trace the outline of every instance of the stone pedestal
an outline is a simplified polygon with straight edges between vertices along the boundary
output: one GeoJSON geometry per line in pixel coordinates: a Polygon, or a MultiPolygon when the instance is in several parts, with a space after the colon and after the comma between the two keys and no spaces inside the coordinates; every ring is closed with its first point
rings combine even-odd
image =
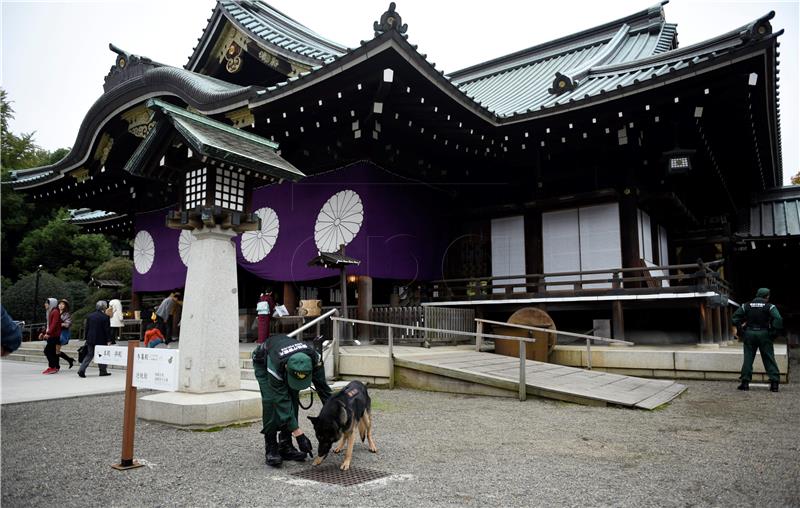
{"type": "Polygon", "coordinates": [[[238,298],[235,244],[231,241],[236,235],[233,231],[217,228],[197,230],[193,233],[196,239],[192,244],[186,281],[179,346],[180,354],[180,392],[205,393],[238,390],[240,385],[238,326],[238,298]]]}
{"type": "Polygon", "coordinates": [[[180,370],[179,377],[179,392],[151,395],[140,399],[140,418],[183,426],[203,425],[212,426],[257,418],[260,408],[258,394],[240,391],[240,366],[238,332],[238,304],[235,243],[231,242],[237,233],[217,227],[193,231],[195,239],[191,247],[184,298],[179,347],[180,370]]]}

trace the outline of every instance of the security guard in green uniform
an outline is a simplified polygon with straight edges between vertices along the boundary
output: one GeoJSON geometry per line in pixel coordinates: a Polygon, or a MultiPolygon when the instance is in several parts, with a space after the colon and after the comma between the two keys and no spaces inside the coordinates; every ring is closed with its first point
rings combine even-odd
{"type": "Polygon", "coordinates": [[[277,335],[271,337],[254,351],[253,360],[255,375],[260,387],[262,401],[263,433],[265,437],[266,463],[273,467],[279,467],[283,460],[292,460],[303,461],[307,454],[312,457],[313,451],[311,442],[304,434],[298,423],[299,399],[299,392],[313,384],[323,404],[331,395],[331,388],[326,382],[323,362],[320,354],[308,345],[285,335],[277,335]],[[300,452],[293,447],[291,437],[296,439],[300,452]],[[280,431],[280,441],[276,442],[277,432],[280,431]]]}
{"type": "Polygon", "coordinates": [[[770,391],[779,392],[779,370],[774,357],[773,341],[779,334],[783,327],[783,320],[775,305],[768,302],[770,294],[769,288],[759,288],[754,300],[739,307],[732,317],[732,322],[740,331],[744,346],[744,358],[741,373],[741,383],[738,387],[739,390],[749,390],[749,383],[752,377],[752,367],[756,352],[760,351],[763,363],[770,380],[770,391]]]}

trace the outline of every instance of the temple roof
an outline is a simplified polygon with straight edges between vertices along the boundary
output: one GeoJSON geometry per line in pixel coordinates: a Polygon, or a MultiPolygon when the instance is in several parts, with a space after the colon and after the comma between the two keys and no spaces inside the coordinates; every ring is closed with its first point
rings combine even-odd
{"type": "MultiPolygon", "coordinates": [[[[56,171],[64,172],[78,167],[90,152],[90,144],[110,113],[123,103],[116,98],[128,90],[127,103],[131,102],[134,91],[141,98],[173,94],[205,115],[226,112],[246,106],[257,115],[258,109],[308,87],[323,86],[327,79],[343,75],[374,59],[387,66],[399,59],[413,67],[414,72],[403,76],[405,80],[424,80],[490,126],[499,126],[532,120],[622,97],[671,82],[694,77],[759,53],[767,56],[767,72],[776,72],[776,52],[764,53],[763,47],[777,44],[770,23],[772,12],[737,29],[689,47],[677,48],[675,25],[666,24],[661,3],[627,17],[585,31],[446,75],[409,43],[392,5],[390,10],[394,21],[376,32],[375,38],[349,50],[331,47],[327,53],[321,49],[328,42],[279,12],[256,0],[219,0],[209,26],[231,15],[253,33],[267,34],[260,27],[269,20],[275,21],[274,28],[285,32],[286,38],[273,38],[271,43],[316,62],[309,69],[270,87],[242,87],[187,71],[141,59],[136,66],[116,66],[120,78],[98,101],[88,113],[74,147],[65,160],[53,166],[17,173],[13,186],[24,188],[49,180],[56,171]],[[318,52],[299,43],[301,36],[321,45],[318,52]],[[288,42],[293,33],[299,38],[294,43],[288,42]]],[[[769,107],[777,114],[769,117],[773,123],[778,115],[777,84],[767,75],[769,107]]],[[[777,182],[781,178],[779,138],[773,156],[777,182]]],[[[195,50],[189,68],[199,53],[195,50]]],[[[208,28],[203,37],[212,37],[208,28]]],[[[779,134],[779,126],[771,125],[773,129],[779,134]]]]}
{"type": "Polygon", "coordinates": [[[155,62],[147,58],[129,54],[110,44],[111,49],[118,54],[116,62],[105,79],[104,87],[105,93],[98,98],[87,113],[80,127],[72,148],[65,158],[52,165],[12,172],[11,185],[15,188],[27,188],[62,177],[67,172],[79,167],[86,162],[92,152],[92,147],[99,137],[100,131],[119,111],[120,107],[147,96],[175,96],[202,113],[213,113],[230,106],[234,108],[246,104],[248,98],[255,95],[259,87],[243,87],[179,68],[169,66],[155,62]]]}
{"type": "Polygon", "coordinates": [[[231,22],[259,45],[289,59],[312,65],[346,54],[348,48],[328,40],[264,2],[257,0],[217,0],[217,4],[205,29],[186,66],[187,69],[195,69],[200,62],[202,56],[214,44],[214,39],[224,20],[231,22]]]}
{"type": "Polygon", "coordinates": [[[278,145],[257,135],[230,126],[209,118],[192,113],[157,99],[152,99],[147,102],[148,107],[160,109],[170,120],[175,128],[190,145],[195,150],[203,156],[222,161],[266,174],[276,179],[287,179],[296,181],[304,177],[304,174],[277,154],[278,145]]]}
{"type": "Polygon", "coordinates": [[[755,38],[754,30],[766,26],[766,32],[759,32],[758,37],[772,33],[767,21],[773,17],[771,13],[749,24],[703,42],[684,48],[677,48],[676,25],[666,23],[661,6],[665,3],[604,25],[450,74],[449,78],[472,99],[489,109],[500,118],[547,110],[554,107],[573,104],[670,74],[704,62],[723,58],[730,50],[746,44],[755,38]]]}
{"type": "Polygon", "coordinates": [[[772,190],[761,195],[751,206],[749,212],[740,223],[737,235],[746,239],[784,239],[788,237],[800,239],[800,186],[791,186],[772,190]]]}

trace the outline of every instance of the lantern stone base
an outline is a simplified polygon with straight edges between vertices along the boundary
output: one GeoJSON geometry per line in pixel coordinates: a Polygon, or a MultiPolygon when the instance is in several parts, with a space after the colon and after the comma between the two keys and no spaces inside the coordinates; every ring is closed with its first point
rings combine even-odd
{"type": "Polygon", "coordinates": [[[180,356],[179,391],[198,394],[240,390],[240,375],[237,270],[235,245],[232,240],[237,233],[217,227],[193,231],[194,240],[190,248],[184,300],[182,314],[179,346],[180,356]]]}
{"type": "Polygon", "coordinates": [[[143,420],[158,422],[185,428],[206,428],[261,420],[262,414],[261,399],[259,393],[247,391],[231,391],[225,392],[199,394],[180,392],[164,392],[146,396],[139,399],[137,403],[137,416],[143,420]]]}

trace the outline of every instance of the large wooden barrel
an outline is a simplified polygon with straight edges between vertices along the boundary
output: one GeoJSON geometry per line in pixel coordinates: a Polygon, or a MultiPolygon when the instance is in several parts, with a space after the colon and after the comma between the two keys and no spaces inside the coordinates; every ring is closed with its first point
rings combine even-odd
{"type": "MultiPolygon", "coordinates": [[[[532,360],[543,362],[548,362],[550,353],[556,342],[556,334],[539,331],[531,331],[513,327],[504,327],[500,325],[495,325],[494,332],[499,335],[506,335],[518,337],[528,337],[536,339],[535,343],[526,343],[526,358],[532,360]]],[[[555,323],[546,311],[533,307],[526,307],[514,312],[506,322],[510,323],[545,328],[556,331],[555,323]]],[[[519,349],[518,342],[511,340],[495,339],[495,353],[508,356],[519,357],[519,349]]]]}

